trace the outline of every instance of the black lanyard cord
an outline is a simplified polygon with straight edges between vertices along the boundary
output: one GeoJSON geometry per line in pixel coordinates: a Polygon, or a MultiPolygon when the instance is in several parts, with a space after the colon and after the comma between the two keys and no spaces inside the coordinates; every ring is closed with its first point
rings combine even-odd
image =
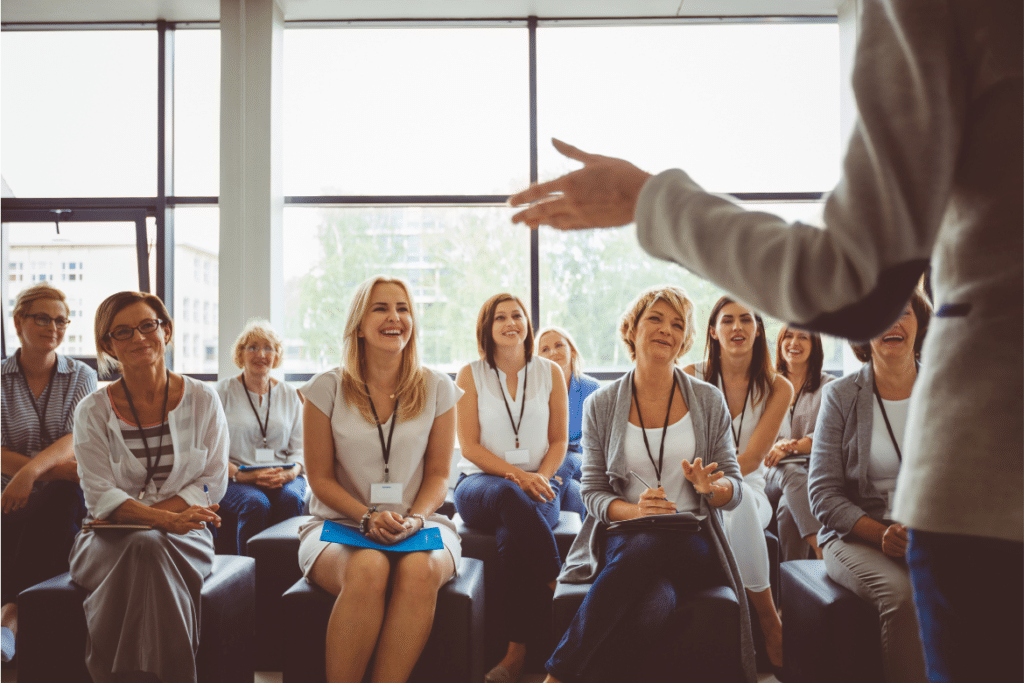
{"type": "Polygon", "coordinates": [[[56,357],[47,384],[39,398],[42,400],[45,394],[45,400],[41,410],[35,396],[28,384],[27,379],[21,366],[19,353],[18,362],[21,376],[29,395],[34,409],[37,415],[41,433],[41,440],[40,445],[44,448],[51,443],[50,436],[45,420],[49,402],[53,391],[54,379],[57,373],[58,365],[58,361],[56,357]]]}
{"type": "Polygon", "coordinates": [[[902,462],[902,455],[900,447],[896,439],[881,397],[877,387],[877,383],[873,381],[873,392],[875,396],[886,426],[889,435],[896,452],[899,461],[902,462]]]}
{"type": "Polygon", "coordinates": [[[526,392],[528,380],[528,361],[524,368],[524,381],[521,394],[522,401],[518,425],[514,419],[512,413],[505,395],[505,388],[501,380],[496,367],[494,368],[499,387],[512,427],[515,437],[515,448],[519,449],[519,438],[518,433],[522,423],[526,399],[526,392]]]}
{"type": "Polygon", "coordinates": [[[655,463],[651,450],[640,408],[635,385],[635,380],[631,382],[632,396],[637,409],[638,419],[640,423],[643,439],[648,456],[655,470],[657,481],[657,486],[661,488],[661,476],[663,469],[664,452],[666,436],[670,418],[672,404],[677,384],[673,373],[673,380],[669,398],[668,407],[665,418],[660,446],[658,463],[655,463]]]}
{"type": "Polygon", "coordinates": [[[384,437],[382,426],[367,384],[364,381],[364,384],[378,431],[382,450],[382,454],[384,462],[384,479],[385,483],[389,482],[389,463],[392,439],[398,418],[398,410],[399,404],[397,398],[395,402],[392,417],[392,421],[386,443],[384,437]]]}
{"type": "MultiPolygon", "coordinates": [[[[733,427],[731,419],[730,422],[730,428],[734,437],[735,447],[738,454],[740,450],[740,439],[742,432],[745,415],[746,406],[752,390],[753,384],[753,378],[752,375],[748,381],[748,385],[744,400],[743,407],[741,411],[739,428],[737,429],[733,427]]],[[[722,377],[723,394],[724,392],[724,377],[722,377]]]]}
{"type": "Polygon", "coordinates": [[[255,415],[262,434],[264,448],[267,448],[267,436],[269,425],[271,402],[272,386],[272,382],[269,382],[267,398],[267,417],[265,423],[261,420],[255,405],[252,400],[245,382],[244,370],[241,377],[244,392],[255,415]]]}
{"type": "Polygon", "coordinates": [[[146,490],[160,464],[162,457],[163,423],[167,420],[167,409],[169,393],[170,373],[167,369],[166,374],[165,390],[160,423],[159,439],[155,465],[152,465],[151,452],[141,422],[139,418],[126,382],[121,380],[131,411],[139,430],[139,436],[143,443],[146,455],[146,478],[142,490],[139,495],[140,500],[144,495],[146,490]]]}
{"type": "MultiPolygon", "coordinates": [[[[797,393],[792,404],[789,409],[790,421],[790,428],[792,433],[792,423],[794,418],[795,409],[802,395],[807,384],[807,378],[801,386],[800,389],[797,393]]],[[[793,435],[791,432],[790,436],[793,437],[793,435]]]]}

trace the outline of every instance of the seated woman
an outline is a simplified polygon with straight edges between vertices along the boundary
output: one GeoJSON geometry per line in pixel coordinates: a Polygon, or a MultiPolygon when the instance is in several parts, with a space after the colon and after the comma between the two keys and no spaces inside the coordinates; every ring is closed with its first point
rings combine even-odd
{"type": "Polygon", "coordinates": [[[796,392],[780,431],[780,438],[772,448],[766,458],[766,492],[770,499],[778,502],[776,513],[780,540],[781,561],[807,559],[811,553],[819,559],[823,557],[817,542],[817,533],[822,527],[811,511],[807,489],[807,462],[779,464],[782,458],[792,455],[808,456],[811,452],[812,438],[821,401],[823,387],[836,378],[821,370],[824,357],[821,339],[819,335],[783,325],[777,338],[776,371],[790,381],[796,392]]]}
{"type": "Polygon", "coordinates": [[[302,436],[302,401],[294,388],[271,377],[269,372],[281,364],[283,347],[280,339],[267,320],[249,322],[236,340],[233,355],[236,366],[243,370],[239,376],[222,380],[214,386],[223,405],[230,432],[229,481],[226,493],[220,502],[220,514],[231,513],[237,516],[237,553],[245,556],[247,540],[265,529],[285,519],[301,514],[306,492],[306,481],[302,474],[303,445],[302,436]],[[255,466],[261,469],[241,470],[242,466],[255,466]]]}
{"type": "Polygon", "coordinates": [[[344,366],[317,375],[300,389],[304,397],[305,461],[312,493],[310,509],[315,518],[300,528],[299,563],[306,578],[337,597],[326,631],[326,679],[331,683],[360,682],[373,655],[373,681],[406,681],[430,635],[438,590],[454,576],[462,554],[452,520],[435,513],[445,497],[455,435],[455,406],[461,393],[446,374],[422,367],[418,358],[413,302],[407,284],[400,280],[378,276],[360,283],[350,306],[343,339],[344,366]],[[390,546],[428,527],[438,527],[445,549],[394,554],[319,540],[325,519],[361,530],[370,540],[390,546]],[[390,491],[382,491],[381,483],[390,483],[390,491]]]}
{"type": "Polygon", "coordinates": [[[214,390],[201,382],[167,371],[164,361],[166,349],[172,338],[173,324],[163,302],[155,295],[139,292],[121,292],[105,299],[97,309],[95,325],[98,362],[101,374],[111,367],[120,368],[121,379],[83,399],[77,411],[73,443],[90,521],[150,525],[151,530],[83,530],[77,537],[70,558],[71,580],[90,591],[84,603],[87,627],[86,664],[93,681],[152,680],[173,683],[196,682],[196,654],[199,644],[199,606],[204,579],[211,573],[214,554],[212,534],[206,523],[220,524],[215,502],[223,495],[227,484],[228,429],[222,408],[214,390]]]}
{"type": "MultiPolygon", "coordinates": [[[[548,682],[649,680],[639,669],[635,653],[660,636],[675,608],[703,589],[723,585],[731,587],[740,601],[740,628],[736,634],[743,657],[741,662],[715,661],[715,643],[706,643],[706,652],[722,680],[755,680],[753,649],[741,580],[723,526],[719,509],[733,509],[740,503],[741,477],[731,439],[729,411],[718,390],[677,370],[676,363],[693,344],[693,305],[681,288],[666,286],[646,290],[627,308],[619,330],[637,368],[594,394],[587,404],[584,419],[583,495],[589,513],[582,530],[574,542],[559,580],[568,583],[594,582],[570,626],[547,664],[548,682]],[[608,530],[612,522],[685,511],[702,518],[699,533],[608,530]]],[[[680,673],[692,669],[695,663],[684,659],[677,662],[680,673]]]]}
{"type": "Polygon", "coordinates": [[[910,398],[919,369],[917,362],[931,315],[931,306],[919,289],[892,328],[868,343],[853,346],[856,356],[866,364],[861,370],[831,383],[825,390],[813,441],[808,486],[812,510],[823,526],[818,536],[828,576],[874,605],[880,614],[883,672],[888,683],[926,682],[924,658],[905,555],[908,541],[907,527],[892,521],[892,501],[904,446],[903,438],[910,398]]]}
{"type": "Polygon", "coordinates": [[[782,625],[771,593],[769,557],[763,531],[769,525],[773,511],[765,492],[765,469],[763,461],[776,439],[787,408],[792,400],[793,390],[787,379],[774,372],[761,316],[727,297],[721,297],[712,310],[707,327],[706,361],[685,367],[685,371],[715,385],[724,393],[732,419],[731,429],[743,478],[743,493],[741,505],[723,515],[727,535],[735,553],[748,598],[758,616],[769,660],[776,667],[782,667],[782,625]]]}
{"type": "Polygon", "coordinates": [[[481,358],[461,368],[456,383],[466,392],[459,403],[458,428],[463,470],[455,489],[455,506],[467,525],[496,533],[498,552],[508,581],[504,591],[510,641],[505,658],[484,677],[488,682],[511,683],[521,677],[528,636],[548,627],[552,594],[561,563],[552,529],[556,526],[569,481],[558,473],[567,448],[567,399],[565,379],[558,365],[534,355],[533,330],[522,301],[509,293],[493,295],[481,308],[476,329],[481,358]]]}
{"type": "Polygon", "coordinates": [[[598,381],[582,372],[582,359],[575,341],[569,332],[560,327],[550,326],[540,331],[537,336],[538,355],[559,365],[565,378],[567,388],[569,408],[568,427],[568,449],[561,468],[557,475],[567,482],[569,486],[563,499],[562,509],[579,513],[582,517],[586,514],[578,484],[581,477],[581,449],[583,405],[586,399],[600,387],[598,381]],[[571,477],[577,484],[568,481],[571,477]]]}
{"type": "Polygon", "coordinates": [[[68,555],[85,511],[72,445],[75,407],[97,387],[95,371],[83,363],[57,353],[70,320],[65,294],[43,282],[22,291],[17,297],[12,316],[21,347],[2,364],[2,401],[2,450],[2,547],[3,563],[2,592],[3,662],[12,659],[17,625],[17,596],[22,590],[68,571],[68,555]]]}

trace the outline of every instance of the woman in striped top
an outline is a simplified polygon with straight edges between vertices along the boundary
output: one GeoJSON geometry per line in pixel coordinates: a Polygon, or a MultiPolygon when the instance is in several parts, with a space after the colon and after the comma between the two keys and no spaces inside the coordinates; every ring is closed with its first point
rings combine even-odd
{"type": "Polygon", "coordinates": [[[2,364],[0,390],[2,409],[2,516],[3,559],[2,594],[3,660],[11,661],[17,627],[17,595],[26,588],[67,571],[69,551],[85,511],[72,448],[73,413],[78,403],[96,388],[96,373],[84,364],[57,353],[70,319],[64,293],[42,282],[19,293],[12,317],[21,347],[2,364]]]}
{"type": "Polygon", "coordinates": [[[212,569],[214,547],[207,523],[220,524],[216,504],[227,489],[229,430],[217,394],[203,383],[167,371],[163,358],[174,327],[160,298],[142,292],[120,292],[101,302],[96,315],[97,356],[101,373],[111,366],[120,366],[122,378],[83,400],[76,413],[74,443],[89,521],[144,525],[141,530],[84,530],[77,538],[70,557],[72,579],[90,592],[84,603],[88,632],[86,663],[94,682],[108,682],[125,675],[146,671],[165,683],[194,682],[199,635],[198,607],[204,579],[212,569]],[[146,595],[147,609],[139,609],[131,595],[146,595]]]}

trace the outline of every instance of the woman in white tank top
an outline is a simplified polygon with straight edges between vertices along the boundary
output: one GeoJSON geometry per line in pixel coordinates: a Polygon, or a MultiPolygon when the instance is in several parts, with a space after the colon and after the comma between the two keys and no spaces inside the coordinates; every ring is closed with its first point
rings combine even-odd
{"type": "Polygon", "coordinates": [[[769,560],[763,532],[770,522],[772,510],[765,492],[765,469],[763,461],[775,441],[793,394],[792,384],[773,370],[761,316],[727,297],[722,297],[716,304],[709,319],[705,362],[685,367],[684,371],[716,386],[723,391],[732,417],[733,438],[737,447],[737,459],[744,477],[741,503],[736,509],[723,513],[726,532],[735,554],[748,599],[758,615],[769,659],[776,666],[782,667],[782,628],[772,595],[769,580],[769,560]]]}

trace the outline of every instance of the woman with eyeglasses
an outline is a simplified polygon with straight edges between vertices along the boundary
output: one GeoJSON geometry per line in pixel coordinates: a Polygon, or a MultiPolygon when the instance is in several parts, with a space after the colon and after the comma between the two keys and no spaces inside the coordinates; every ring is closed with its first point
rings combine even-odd
{"type": "Polygon", "coordinates": [[[283,348],[280,338],[267,320],[253,320],[245,327],[234,345],[233,359],[242,374],[219,381],[215,387],[223,405],[230,430],[229,481],[226,493],[220,502],[220,514],[230,513],[237,517],[237,552],[245,556],[247,540],[265,529],[285,519],[302,514],[307,482],[303,476],[302,402],[296,389],[271,377],[269,372],[281,365],[283,348]]]}
{"type": "Polygon", "coordinates": [[[166,683],[190,683],[196,680],[195,656],[199,645],[199,605],[204,579],[211,573],[214,554],[213,537],[206,524],[220,525],[216,504],[226,491],[229,443],[227,422],[216,391],[199,381],[170,372],[165,365],[165,351],[172,338],[173,324],[163,302],[152,294],[126,291],[109,296],[96,310],[95,335],[100,373],[117,366],[122,378],[83,399],[76,414],[74,444],[88,515],[89,525],[76,538],[70,557],[71,579],[89,592],[83,604],[88,632],[85,661],[93,681],[150,680],[154,677],[166,683]],[[111,524],[138,525],[132,529],[102,528],[111,524]]]}
{"type": "Polygon", "coordinates": [[[96,390],[96,372],[84,364],[57,353],[69,321],[69,311],[64,293],[43,282],[19,293],[13,312],[13,321],[21,346],[2,366],[2,495],[2,602],[1,619],[4,662],[14,655],[14,639],[17,629],[17,595],[22,590],[68,570],[68,554],[85,511],[72,445],[72,432],[75,408],[84,397],[96,390]]]}

